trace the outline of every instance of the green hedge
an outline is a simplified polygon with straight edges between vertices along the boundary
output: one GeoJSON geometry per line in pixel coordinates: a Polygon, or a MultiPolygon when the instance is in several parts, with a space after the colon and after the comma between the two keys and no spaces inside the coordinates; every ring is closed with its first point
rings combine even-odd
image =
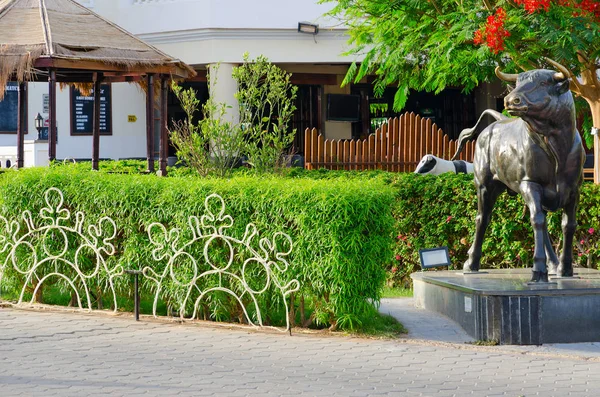
{"type": "MultiPolygon", "coordinates": [[[[452,262],[452,268],[461,270],[474,234],[477,201],[472,175],[460,175],[446,174],[438,176],[426,176],[410,174],[396,174],[391,177],[391,186],[397,191],[393,212],[396,223],[394,241],[395,258],[390,266],[390,270],[396,283],[409,284],[408,274],[419,269],[418,249],[448,245],[452,262]]],[[[482,268],[532,267],[533,232],[530,223],[529,212],[520,196],[510,197],[505,193],[497,201],[483,247],[482,268]]],[[[576,265],[597,268],[600,255],[600,186],[586,183],[582,186],[574,253],[576,265]]],[[[556,248],[561,245],[561,211],[548,216],[549,231],[556,248]]]]}
{"type": "MultiPolygon", "coordinates": [[[[288,279],[295,278],[301,282],[301,291],[296,294],[296,303],[302,297],[315,322],[325,325],[336,324],[341,327],[352,327],[360,317],[372,311],[372,302],[378,302],[386,276],[384,265],[392,256],[390,236],[393,232],[393,220],[390,214],[394,199],[393,190],[377,178],[371,180],[340,178],[317,180],[305,178],[257,177],[242,176],[226,180],[193,178],[160,178],[150,175],[119,175],[85,170],[78,166],[61,166],[41,169],[29,169],[5,173],[0,176],[0,213],[9,218],[17,218],[24,209],[30,209],[35,215],[44,204],[44,192],[50,187],[60,188],[70,209],[86,212],[86,223],[93,223],[105,215],[114,219],[118,227],[116,245],[118,254],[110,260],[120,262],[124,267],[138,269],[153,263],[146,227],[153,222],[160,222],[168,228],[176,227],[186,229],[189,215],[204,215],[204,199],[211,193],[218,193],[224,198],[227,212],[235,219],[231,235],[241,238],[248,223],[254,222],[262,237],[272,237],[275,232],[282,231],[290,235],[294,244],[290,268],[285,274],[288,279]]],[[[119,281],[120,294],[127,295],[131,290],[127,277],[119,281]]],[[[151,295],[152,283],[144,283],[144,294],[151,295]]],[[[168,300],[177,301],[178,292],[174,287],[168,300]]],[[[220,318],[217,307],[211,317],[220,318]]],[[[282,319],[272,318],[271,322],[280,323],[282,319]]]]}

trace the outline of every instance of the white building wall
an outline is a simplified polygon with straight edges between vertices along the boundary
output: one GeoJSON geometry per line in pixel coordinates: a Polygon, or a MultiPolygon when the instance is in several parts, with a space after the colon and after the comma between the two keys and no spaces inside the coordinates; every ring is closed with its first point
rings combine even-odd
{"type": "MultiPolygon", "coordinates": [[[[122,83],[112,84],[112,123],[113,135],[109,136],[100,135],[100,158],[113,158],[146,157],[145,100],[145,94],[136,84],[122,83]],[[137,117],[137,122],[128,122],[128,115],[133,115],[137,117]]],[[[57,87],[57,128],[58,134],[56,159],[75,158],[92,158],[92,136],[83,136],[71,135],[70,97],[68,88],[61,89],[57,87]]],[[[37,138],[37,131],[34,125],[34,118],[39,113],[47,119],[48,114],[43,112],[43,94],[48,94],[48,83],[28,83],[28,132],[25,136],[25,140],[33,140],[37,138]]],[[[16,134],[0,135],[0,146],[16,146],[16,134]]]]}
{"type": "Polygon", "coordinates": [[[138,35],[151,33],[193,30],[206,28],[245,29],[296,29],[298,21],[304,21],[318,24],[325,28],[337,25],[337,21],[325,19],[322,15],[332,8],[332,4],[317,4],[317,0],[96,0],[92,2],[88,0],[79,0],[80,3],[85,4],[99,14],[111,20],[131,32],[138,35]]]}

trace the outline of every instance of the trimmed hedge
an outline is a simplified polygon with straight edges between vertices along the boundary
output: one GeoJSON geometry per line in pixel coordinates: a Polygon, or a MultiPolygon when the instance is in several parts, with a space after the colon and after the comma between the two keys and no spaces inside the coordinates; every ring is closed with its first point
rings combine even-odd
{"type": "MultiPolygon", "coordinates": [[[[301,289],[296,295],[297,301],[301,295],[316,323],[352,327],[365,315],[372,312],[372,302],[378,302],[386,276],[384,265],[392,255],[390,237],[393,232],[393,219],[390,214],[394,199],[393,189],[379,180],[337,178],[320,181],[303,178],[261,177],[237,177],[226,180],[193,178],[159,178],[154,176],[118,175],[82,170],[80,166],[61,166],[48,168],[37,168],[3,173],[0,177],[0,213],[8,218],[19,219],[23,209],[30,209],[35,214],[45,205],[43,193],[50,187],[57,187],[63,191],[68,209],[86,212],[86,224],[94,223],[104,215],[114,219],[118,228],[116,240],[117,255],[109,260],[120,262],[126,268],[138,269],[154,263],[146,228],[152,222],[162,223],[169,229],[175,226],[186,230],[189,215],[204,215],[204,200],[210,193],[218,193],[225,199],[226,212],[235,219],[230,234],[241,239],[248,223],[255,223],[261,237],[272,237],[275,232],[282,231],[291,235],[294,246],[284,284],[293,277],[300,281],[301,289]]],[[[128,278],[123,278],[119,283],[121,294],[127,294],[130,289],[128,278]]],[[[152,283],[143,283],[144,293],[150,296],[152,283]]],[[[176,301],[178,291],[169,291],[171,301],[176,301]]],[[[272,322],[282,321],[273,317],[272,322]]]]}

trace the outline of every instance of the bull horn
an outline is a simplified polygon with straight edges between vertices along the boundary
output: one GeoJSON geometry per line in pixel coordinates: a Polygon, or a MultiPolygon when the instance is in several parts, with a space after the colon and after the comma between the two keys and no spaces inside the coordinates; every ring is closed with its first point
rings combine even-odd
{"type": "Polygon", "coordinates": [[[562,65],[556,62],[549,58],[545,57],[544,58],[544,59],[558,70],[560,71],[554,75],[554,79],[560,81],[565,80],[570,78],[570,73],[568,69],[562,65]]]}
{"type": "Polygon", "coordinates": [[[504,73],[501,71],[499,66],[498,65],[495,69],[495,73],[498,78],[504,81],[509,82],[516,82],[518,77],[518,74],[510,74],[504,73]]]}

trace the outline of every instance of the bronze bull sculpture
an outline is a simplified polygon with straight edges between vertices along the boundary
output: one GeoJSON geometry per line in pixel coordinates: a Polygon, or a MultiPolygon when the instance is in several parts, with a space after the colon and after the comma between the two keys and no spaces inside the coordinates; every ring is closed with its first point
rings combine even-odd
{"type": "Polygon", "coordinates": [[[463,268],[466,271],[479,271],[483,239],[496,201],[501,193],[520,194],[529,208],[535,243],[534,248],[532,282],[547,282],[549,272],[562,277],[573,277],[573,239],[576,227],[576,212],[578,204],[584,158],[584,152],[580,136],[576,128],[575,109],[572,95],[569,89],[569,71],[553,61],[547,60],[560,71],[534,70],[516,74],[505,74],[496,67],[496,76],[505,81],[517,84],[504,100],[505,107],[514,118],[508,118],[492,110],[485,110],[475,127],[461,131],[457,152],[453,159],[460,153],[466,141],[477,138],[474,160],[474,178],[477,191],[478,204],[474,240],[463,268]],[[563,239],[562,252],[559,261],[553,247],[547,228],[546,217],[547,211],[554,211],[563,208],[562,225],[563,239]],[[479,125],[486,113],[497,120],[478,133],[479,125]]]}

